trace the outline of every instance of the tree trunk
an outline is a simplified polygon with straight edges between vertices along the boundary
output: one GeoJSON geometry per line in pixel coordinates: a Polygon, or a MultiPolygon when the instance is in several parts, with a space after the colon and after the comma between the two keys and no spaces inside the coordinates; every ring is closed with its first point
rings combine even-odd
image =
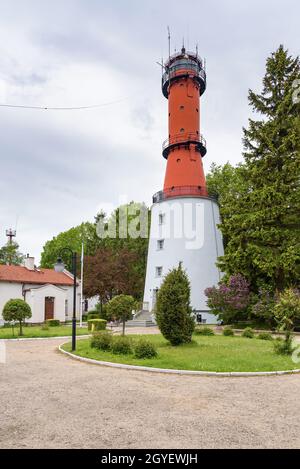
{"type": "Polygon", "coordinates": [[[123,328],[122,335],[125,336],[125,320],[123,320],[123,328]]]}
{"type": "Polygon", "coordinates": [[[22,320],[19,321],[20,326],[19,335],[22,336],[23,336],[23,333],[22,320]]]}

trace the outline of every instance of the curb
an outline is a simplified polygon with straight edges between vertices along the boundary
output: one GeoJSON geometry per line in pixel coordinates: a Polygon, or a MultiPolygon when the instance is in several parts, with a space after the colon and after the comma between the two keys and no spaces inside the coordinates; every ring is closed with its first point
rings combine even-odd
{"type": "Polygon", "coordinates": [[[169,374],[186,375],[202,376],[213,377],[241,377],[264,376],[269,376],[291,374],[295,374],[300,373],[300,369],[279,371],[253,372],[219,372],[199,371],[187,370],[165,369],[142,366],[123,364],[110,362],[100,361],[79,356],[67,351],[63,350],[61,344],[58,348],[59,351],[73,359],[83,362],[100,366],[138,371],[143,371],[155,373],[169,374]]]}

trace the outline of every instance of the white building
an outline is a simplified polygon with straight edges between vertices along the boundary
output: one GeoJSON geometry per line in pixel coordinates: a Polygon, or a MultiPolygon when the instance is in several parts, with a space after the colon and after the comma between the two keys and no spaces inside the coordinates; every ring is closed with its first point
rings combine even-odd
{"type": "MultiPolygon", "coordinates": [[[[42,323],[48,319],[57,319],[63,322],[71,320],[73,312],[73,275],[66,271],[61,273],[57,272],[53,269],[37,269],[34,264],[34,258],[28,257],[24,261],[24,266],[16,266],[0,265],[0,324],[3,324],[2,312],[5,304],[11,299],[23,299],[30,305],[32,312],[32,317],[26,321],[32,323],[42,323]]],[[[80,282],[78,281],[76,312],[79,319],[80,303],[80,282]]]]}
{"type": "Polygon", "coordinates": [[[152,311],[156,302],[156,295],[165,275],[181,262],[189,277],[191,288],[191,305],[195,312],[199,322],[213,324],[217,322],[216,317],[210,313],[206,301],[204,290],[213,285],[217,285],[221,278],[221,274],[216,265],[217,258],[223,254],[223,246],[221,234],[217,227],[220,222],[218,204],[210,198],[190,197],[178,197],[156,203],[152,207],[151,226],[143,309],[152,311]]]}

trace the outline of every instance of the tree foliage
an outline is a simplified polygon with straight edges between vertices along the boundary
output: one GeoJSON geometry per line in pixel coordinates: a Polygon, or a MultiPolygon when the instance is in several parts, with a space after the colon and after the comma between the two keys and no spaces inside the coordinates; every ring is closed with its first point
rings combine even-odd
{"type": "Polygon", "coordinates": [[[23,331],[22,327],[25,320],[31,318],[32,314],[30,306],[23,300],[19,299],[10,299],[5,305],[3,309],[3,313],[2,314],[4,321],[11,322],[19,322],[19,328],[20,326],[19,335],[21,336],[23,335],[23,331]]]}
{"type": "Polygon", "coordinates": [[[195,325],[190,304],[190,283],[187,275],[180,264],[179,267],[172,270],[167,274],[157,294],[156,311],[156,320],[159,328],[163,336],[173,345],[178,345],[182,343],[191,341],[195,325]]]}
{"type": "Polygon", "coordinates": [[[19,251],[19,245],[15,242],[11,242],[13,243],[8,243],[2,247],[0,249],[0,264],[5,265],[21,265],[23,261],[25,256],[21,253],[19,251]]]}
{"type": "Polygon", "coordinates": [[[205,294],[208,298],[207,303],[212,313],[216,315],[218,319],[224,322],[225,324],[240,320],[244,320],[248,318],[248,308],[251,296],[250,294],[249,283],[241,274],[230,276],[227,282],[221,283],[218,287],[214,286],[205,290],[205,294]]]}
{"type": "Polygon", "coordinates": [[[219,259],[219,268],[228,275],[240,273],[248,279],[253,290],[257,292],[260,287],[271,286],[273,291],[281,291],[288,286],[298,283],[300,275],[300,104],[293,100],[294,89],[293,84],[300,76],[300,63],[298,58],[292,58],[281,45],[267,60],[262,92],[249,91],[249,103],[255,114],[249,121],[248,129],[244,129],[244,163],[233,170],[230,166],[214,167],[208,181],[209,190],[219,194],[221,218],[222,222],[220,227],[226,243],[225,255],[219,259]]]}
{"type": "MultiPolygon", "coordinates": [[[[149,211],[144,204],[131,202],[130,204],[119,207],[108,217],[102,210],[96,215],[94,223],[87,222],[61,233],[45,244],[41,257],[41,267],[52,268],[56,261],[60,250],[65,247],[69,247],[80,254],[82,242],[84,243],[85,257],[85,266],[86,274],[84,280],[84,289],[87,296],[99,295],[104,298],[110,298],[113,291],[129,293],[140,299],[142,298],[148,247],[149,211]],[[113,236],[98,236],[99,221],[106,229],[110,226],[114,227],[113,236]],[[109,271],[109,267],[117,276],[113,279],[109,271]],[[92,274],[95,279],[95,288],[92,288],[92,274]],[[126,275],[128,288],[123,288],[126,275]],[[145,221],[139,214],[144,214],[145,221]],[[140,223],[141,219],[146,224],[140,223]]],[[[71,259],[64,259],[67,269],[71,271],[71,259]]]]}
{"type": "Polygon", "coordinates": [[[136,301],[132,296],[128,295],[121,294],[111,299],[107,305],[107,310],[110,317],[116,320],[121,320],[123,325],[123,335],[125,335],[125,323],[132,318],[132,312],[136,306],[136,301]]]}

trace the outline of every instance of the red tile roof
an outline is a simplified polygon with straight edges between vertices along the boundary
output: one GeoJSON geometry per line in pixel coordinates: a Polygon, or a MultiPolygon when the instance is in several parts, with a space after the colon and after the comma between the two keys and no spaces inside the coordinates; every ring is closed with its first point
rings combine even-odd
{"type": "Polygon", "coordinates": [[[11,282],[33,284],[49,284],[70,286],[73,285],[73,279],[65,273],[56,272],[52,269],[39,269],[32,271],[23,266],[16,266],[0,265],[0,282],[11,282]]]}

